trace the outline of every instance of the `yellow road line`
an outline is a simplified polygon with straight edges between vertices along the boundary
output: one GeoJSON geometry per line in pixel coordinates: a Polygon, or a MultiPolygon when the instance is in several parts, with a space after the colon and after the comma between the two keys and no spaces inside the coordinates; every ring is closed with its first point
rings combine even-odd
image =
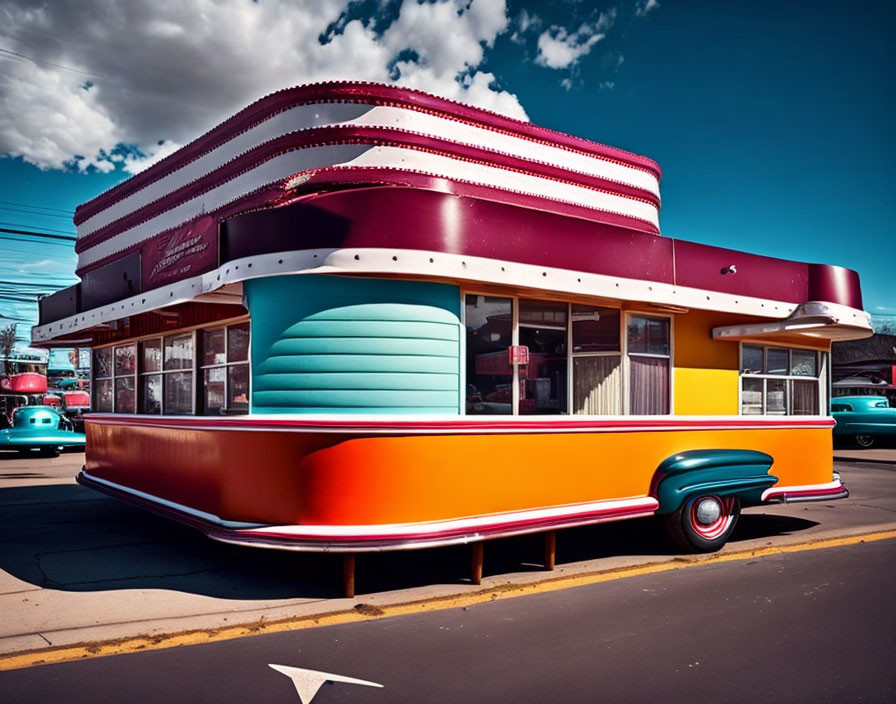
{"type": "Polygon", "coordinates": [[[896,538],[896,529],[845,537],[825,539],[797,544],[685,557],[667,561],[585,574],[555,577],[536,582],[520,584],[507,583],[469,593],[381,607],[361,604],[347,611],[297,617],[268,622],[264,621],[216,629],[197,630],[153,636],[140,636],[95,643],[88,643],[0,655],[0,671],[10,670],[81,659],[200,644],[257,635],[358,622],[390,617],[464,607],[491,601],[553,591],[716,563],[738,561],[772,555],[831,548],[896,538]]]}

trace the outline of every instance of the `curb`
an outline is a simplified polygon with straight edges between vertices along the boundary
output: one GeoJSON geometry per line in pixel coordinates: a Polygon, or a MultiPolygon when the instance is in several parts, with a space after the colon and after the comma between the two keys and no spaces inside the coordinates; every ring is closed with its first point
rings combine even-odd
{"type": "Polygon", "coordinates": [[[820,538],[790,545],[770,546],[704,555],[681,556],[668,560],[549,578],[533,582],[496,584],[470,593],[446,595],[412,602],[379,605],[358,603],[351,609],[292,617],[270,621],[261,620],[249,623],[211,629],[197,629],[163,634],[134,636],[98,642],[89,642],[17,652],[0,655],[0,672],[82,659],[201,644],[258,635],[375,620],[391,617],[466,607],[498,600],[535,594],[711,564],[746,560],[761,557],[852,545],[896,538],[896,529],[886,529],[838,537],[820,538]]]}

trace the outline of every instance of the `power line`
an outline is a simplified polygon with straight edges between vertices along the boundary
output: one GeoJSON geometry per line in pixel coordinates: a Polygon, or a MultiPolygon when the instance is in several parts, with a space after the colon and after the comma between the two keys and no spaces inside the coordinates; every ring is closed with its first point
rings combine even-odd
{"type": "Polygon", "coordinates": [[[48,206],[36,205],[18,202],[4,201],[0,200],[0,204],[5,205],[19,206],[28,208],[52,211],[69,215],[74,215],[74,211],[70,210],[55,208],[48,206]]]}
{"type": "MultiPolygon", "coordinates": [[[[61,237],[59,238],[65,241],[58,241],[42,242],[41,244],[53,246],[60,246],[65,248],[71,250],[71,241],[67,238],[61,237]]],[[[38,243],[33,240],[24,239],[18,236],[0,235],[0,240],[4,240],[16,242],[23,242],[38,243]]]]}
{"type": "MultiPolygon", "coordinates": [[[[63,240],[67,242],[76,242],[78,238],[74,235],[70,235],[67,237],[63,237],[63,235],[52,235],[45,232],[30,232],[27,230],[11,230],[4,227],[0,227],[0,232],[4,232],[10,235],[27,235],[30,237],[44,237],[51,240],[63,240]]],[[[51,228],[44,228],[54,232],[62,232],[62,230],[54,230],[51,228]]],[[[0,225],[8,225],[11,223],[0,222],[0,225]]]]}
{"type": "Polygon", "coordinates": [[[24,209],[19,207],[8,206],[0,205],[0,210],[25,214],[42,217],[51,217],[58,218],[70,221],[72,216],[62,214],[47,212],[42,212],[24,209]]]}
{"type": "Polygon", "coordinates": [[[105,76],[80,70],[31,57],[12,50],[0,48],[0,53],[21,59],[27,60],[41,66],[41,64],[54,67],[87,76],[105,78],[105,76]]]}

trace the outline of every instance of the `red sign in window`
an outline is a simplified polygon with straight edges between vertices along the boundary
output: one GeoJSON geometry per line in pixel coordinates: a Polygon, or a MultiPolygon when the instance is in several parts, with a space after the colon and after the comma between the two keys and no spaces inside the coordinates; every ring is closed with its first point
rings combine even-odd
{"type": "Polygon", "coordinates": [[[509,356],[509,361],[510,365],[529,365],[529,350],[527,346],[511,346],[508,348],[509,356]]]}

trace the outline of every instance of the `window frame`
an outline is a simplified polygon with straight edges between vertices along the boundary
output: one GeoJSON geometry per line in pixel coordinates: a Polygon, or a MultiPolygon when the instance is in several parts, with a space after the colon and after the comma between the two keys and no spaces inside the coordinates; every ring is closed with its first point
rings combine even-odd
{"type": "Polygon", "coordinates": [[[792,344],[757,342],[740,340],[738,350],[738,416],[751,417],[821,417],[830,414],[831,395],[830,390],[830,355],[829,351],[811,347],[805,347],[792,344]],[[743,347],[762,348],[762,368],[767,369],[768,349],[784,350],[787,352],[787,374],[755,373],[743,373],[743,347]],[[794,415],[793,410],[793,381],[815,381],[817,385],[818,402],[815,413],[794,415]],[[762,379],[762,412],[757,414],[744,414],[743,409],[743,381],[745,379],[762,379]],[[767,380],[785,381],[785,414],[768,414],[767,409],[767,380]],[[793,351],[815,353],[817,376],[792,375],[793,364],[793,351]]]}
{"type": "Polygon", "coordinates": [[[622,313],[621,338],[621,344],[623,352],[623,378],[624,398],[623,415],[631,416],[631,371],[630,356],[636,356],[659,359],[669,359],[668,373],[669,377],[668,385],[669,391],[668,407],[670,411],[666,414],[658,414],[658,417],[667,417],[675,414],[674,400],[675,396],[674,379],[674,346],[675,332],[673,315],[639,309],[624,309],[622,313]],[[642,317],[669,320],[669,350],[668,355],[664,355],[652,353],[630,352],[628,348],[628,324],[631,317],[642,317]]]}
{"type": "Polygon", "coordinates": [[[114,342],[95,346],[91,350],[90,376],[92,396],[91,405],[95,412],[116,413],[115,388],[114,348],[132,345],[136,347],[135,379],[135,415],[154,417],[170,415],[184,416],[189,415],[201,415],[202,403],[199,397],[200,389],[199,381],[203,368],[200,364],[199,331],[214,328],[225,328],[225,355],[226,353],[226,331],[229,327],[244,323],[249,323],[249,350],[245,361],[230,364],[246,364],[249,368],[249,408],[246,412],[251,412],[251,348],[252,328],[249,314],[208,324],[185,327],[151,334],[137,336],[114,342]],[[191,391],[191,409],[189,413],[169,414],[165,407],[166,375],[188,372],[192,375],[191,391]],[[193,349],[192,363],[189,367],[181,369],[164,369],[165,339],[190,334],[193,349]],[[143,377],[158,375],[162,376],[161,409],[159,414],[141,412],[143,399],[142,384],[143,377]],[[148,341],[159,341],[161,347],[160,370],[144,372],[141,344],[148,341]],[[95,379],[112,381],[113,395],[112,411],[96,411],[97,395],[94,390],[95,379]],[[112,377],[95,377],[95,368],[94,357],[97,350],[110,349],[112,356],[112,377]]]}
{"type": "MultiPolygon", "coordinates": [[[[571,417],[579,415],[574,413],[574,359],[579,357],[620,356],[620,372],[623,376],[621,385],[622,391],[618,414],[593,417],[612,417],[631,416],[630,409],[630,366],[628,361],[627,326],[630,316],[669,320],[669,355],[633,353],[642,356],[669,359],[669,413],[657,417],[668,417],[674,415],[675,383],[674,364],[675,316],[664,312],[636,308],[630,309],[614,306],[605,301],[597,302],[547,296],[539,298],[537,293],[507,293],[486,288],[460,288],[461,355],[460,396],[460,415],[466,416],[465,390],[467,386],[466,313],[466,296],[485,296],[511,299],[512,306],[511,346],[519,346],[519,299],[551,301],[567,305],[567,413],[561,415],[571,417]],[[572,335],[572,305],[578,305],[596,308],[611,308],[619,311],[619,351],[573,352],[572,335]]],[[[514,365],[512,380],[512,413],[501,417],[519,417],[519,376],[518,367],[514,365]]],[[[546,414],[542,417],[557,417],[553,414],[546,414]]]]}
{"type": "MultiPolygon", "coordinates": [[[[197,364],[197,376],[194,382],[199,389],[199,380],[203,381],[201,387],[204,393],[205,384],[204,379],[206,370],[217,369],[224,369],[224,393],[225,405],[217,415],[232,415],[228,406],[230,395],[230,381],[229,368],[239,366],[246,366],[249,372],[249,389],[246,412],[249,412],[251,405],[251,371],[250,367],[251,347],[251,325],[248,320],[245,320],[199,328],[196,331],[197,343],[201,337],[200,333],[219,329],[224,331],[224,362],[212,364],[197,364]],[[229,356],[229,329],[243,324],[248,324],[248,335],[246,356],[244,360],[232,362],[227,361],[229,356]]],[[[205,394],[201,392],[194,396],[194,405],[202,411],[202,415],[209,415],[205,400],[205,394]]],[[[201,362],[205,352],[203,343],[196,349],[195,362],[201,362]]]]}

